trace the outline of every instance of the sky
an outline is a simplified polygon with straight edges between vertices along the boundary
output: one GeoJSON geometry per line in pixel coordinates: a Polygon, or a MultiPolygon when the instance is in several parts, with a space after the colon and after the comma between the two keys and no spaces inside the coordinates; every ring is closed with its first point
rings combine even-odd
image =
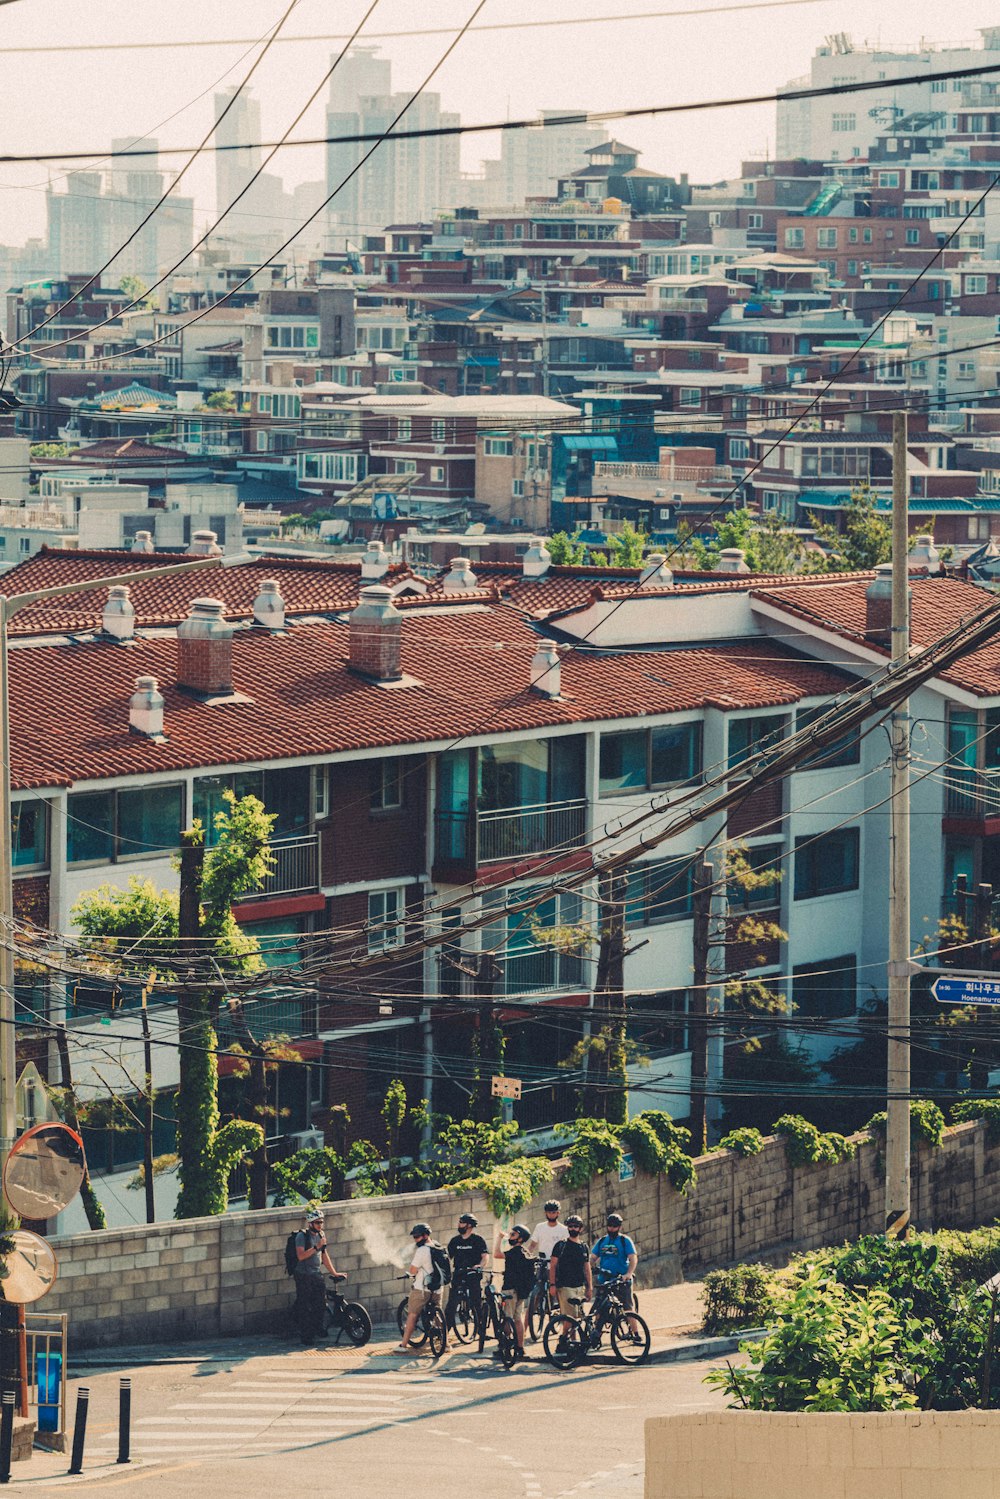
{"type": "MultiPolygon", "coordinates": [[[[804,0],[739,11],[722,10],[719,0],[544,0],[486,0],[477,24],[555,21],[554,27],[469,32],[433,81],[444,106],[471,123],[531,115],[543,108],[598,110],[729,97],[770,91],[808,72],[811,55],[829,33],[839,32],[884,45],[974,41],[978,28],[998,23],[996,6],[976,0],[954,0],[946,9],[930,0],[804,0]],[[669,10],[685,13],[653,18],[647,12],[669,10]]],[[[241,81],[253,59],[248,40],[263,37],[286,12],[289,0],[243,0],[239,6],[211,7],[198,0],[102,0],[91,6],[67,6],[66,0],[17,0],[0,8],[0,55],[5,85],[1,152],[107,151],[111,137],[155,135],[163,146],[193,147],[210,127],[213,90],[241,81]],[[83,51],[84,45],[190,41],[211,40],[213,46],[83,51]],[[9,48],[65,48],[14,53],[9,48]]],[[[664,119],[634,119],[609,130],[643,152],[642,165],[705,183],[736,173],[741,160],[774,152],[774,107],[758,106],[664,119]]],[[[273,46],[253,80],[268,139],[284,130],[325,72],[339,41],[294,41],[273,46]]],[[[60,164],[0,164],[0,243],[15,245],[45,233],[45,183],[59,178],[60,164]]],[[[364,35],[423,27],[460,27],[477,0],[438,0],[430,7],[413,0],[378,0],[364,35]]],[[[308,37],[352,29],[371,0],[298,0],[280,35],[308,37]]],[[[416,86],[445,48],[449,36],[387,38],[378,42],[393,64],[393,86],[400,91],[416,86]]],[[[289,186],[323,177],[321,148],[287,148],[271,164],[289,186]]],[[[190,170],[177,191],[194,194],[202,221],[215,203],[212,158],[203,156],[190,170]]],[[[463,169],[475,172],[481,157],[499,154],[499,138],[477,136],[463,142],[463,169]]],[[[323,134],[326,90],[297,133],[323,134]]]]}

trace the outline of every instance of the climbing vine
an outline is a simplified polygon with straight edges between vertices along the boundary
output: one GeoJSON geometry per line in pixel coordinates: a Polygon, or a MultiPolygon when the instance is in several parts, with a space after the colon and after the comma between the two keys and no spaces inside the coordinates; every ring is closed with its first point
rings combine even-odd
{"type": "Polygon", "coordinates": [[[838,1132],[822,1132],[813,1123],[798,1115],[784,1115],[774,1124],[774,1134],[784,1137],[788,1161],[793,1167],[818,1164],[831,1164],[850,1159],[856,1154],[856,1145],[838,1132]]]}
{"type": "Polygon", "coordinates": [[[753,1127],[740,1127],[731,1131],[719,1140],[719,1148],[729,1150],[742,1158],[757,1156],[763,1149],[764,1137],[759,1130],[753,1127]]]}
{"type": "Polygon", "coordinates": [[[665,1174],[676,1191],[683,1193],[695,1184],[696,1174],[693,1162],[688,1152],[691,1136],[688,1130],[675,1124],[670,1115],[660,1110],[645,1110],[624,1124],[616,1125],[601,1119],[580,1119],[564,1130],[576,1136],[566,1152],[568,1164],[563,1170],[562,1178],[567,1189],[581,1188],[595,1176],[618,1170],[626,1150],[632,1154],[637,1166],[650,1175],[665,1174]]]}
{"type": "MultiPolygon", "coordinates": [[[[945,1121],[942,1111],[932,1100],[914,1099],[910,1101],[910,1129],[911,1145],[923,1144],[934,1149],[941,1147],[945,1129],[945,1121]]],[[[865,1127],[869,1135],[882,1150],[885,1146],[887,1122],[887,1114],[883,1111],[874,1115],[865,1127]]],[[[953,1117],[957,1117],[953,1108],[953,1117]]]]}

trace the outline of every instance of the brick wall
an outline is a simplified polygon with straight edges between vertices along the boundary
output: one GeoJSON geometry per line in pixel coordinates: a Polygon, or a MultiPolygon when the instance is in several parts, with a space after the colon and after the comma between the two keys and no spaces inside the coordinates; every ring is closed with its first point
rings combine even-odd
{"type": "MultiPolygon", "coordinates": [[[[54,1240],[60,1273],[45,1310],[70,1312],[74,1346],[253,1333],[282,1325],[293,1294],[282,1265],[285,1238],[301,1221],[300,1209],[274,1209],[123,1230],[109,1230],[54,1240]]],[[[804,1248],[837,1243],[883,1228],[883,1165],[875,1144],[859,1135],[856,1158],[833,1166],[790,1168],[782,1140],[771,1138],[757,1157],[743,1159],[722,1151],[699,1159],[697,1189],[681,1198],[662,1177],[639,1176],[628,1182],[600,1176],[578,1192],[560,1191],[565,1212],[579,1210],[592,1233],[600,1232],[607,1210],[618,1209],[644,1260],[660,1259],[689,1276],[732,1259],[750,1259],[793,1245],[804,1248]]],[[[348,1293],[368,1305],[376,1319],[389,1317],[402,1291],[393,1257],[402,1264],[412,1223],[424,1218],[445,1239],[463,1208],[474,1211],[487,1238],[495,1223],[482,1197],[461,1197],[445,1191],[334,1204],[327,1208],[327,1231],[336,1265],[349,1274],[348,1293]]],[[[969,1227],[1000,1215],[1000,1146],[990,1144],[980,1123],[950,1129],[940,1150],[918,1149],[913,1162],[914,1221],[920,1228],[969,1227]]],[[[532,1226],[551,1187],[518,1216],[532,1226]]]]}

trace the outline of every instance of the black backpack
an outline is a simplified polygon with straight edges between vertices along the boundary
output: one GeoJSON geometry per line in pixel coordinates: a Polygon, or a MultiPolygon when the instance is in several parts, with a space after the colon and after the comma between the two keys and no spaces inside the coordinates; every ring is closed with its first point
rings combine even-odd
{"type": "Polygon", "coordinates": [[[446,1252],[440,1245],[429,1245],[433,1269],[429,1276],[427,1289],[436,1291],[451,1283],[451,1265],[446,1252]]]}
{"type": "Polygon", "coordinates": [[[287,1238],[284,1251],[284,1258],[286,1274],[290,1276],[294,1275],[298,1266],[297,1241],[299,1231],[293,1231],[287,1238]]]}

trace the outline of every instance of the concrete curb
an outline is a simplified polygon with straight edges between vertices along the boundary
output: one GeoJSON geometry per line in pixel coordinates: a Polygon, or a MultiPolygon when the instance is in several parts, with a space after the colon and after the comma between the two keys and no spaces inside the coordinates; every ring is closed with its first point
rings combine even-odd
{"type": "Polygon", "coordinates": [[[733,1335],[691,1339],[688,1343],[658,1349],[652,1348],[647,1361],[665,1363],[700,1359],[737,1352],[742,1343],[749,1341],[755,1342],[763,1340],[767,1333],[766,1328],[752,1328],[733,1335]]]}

